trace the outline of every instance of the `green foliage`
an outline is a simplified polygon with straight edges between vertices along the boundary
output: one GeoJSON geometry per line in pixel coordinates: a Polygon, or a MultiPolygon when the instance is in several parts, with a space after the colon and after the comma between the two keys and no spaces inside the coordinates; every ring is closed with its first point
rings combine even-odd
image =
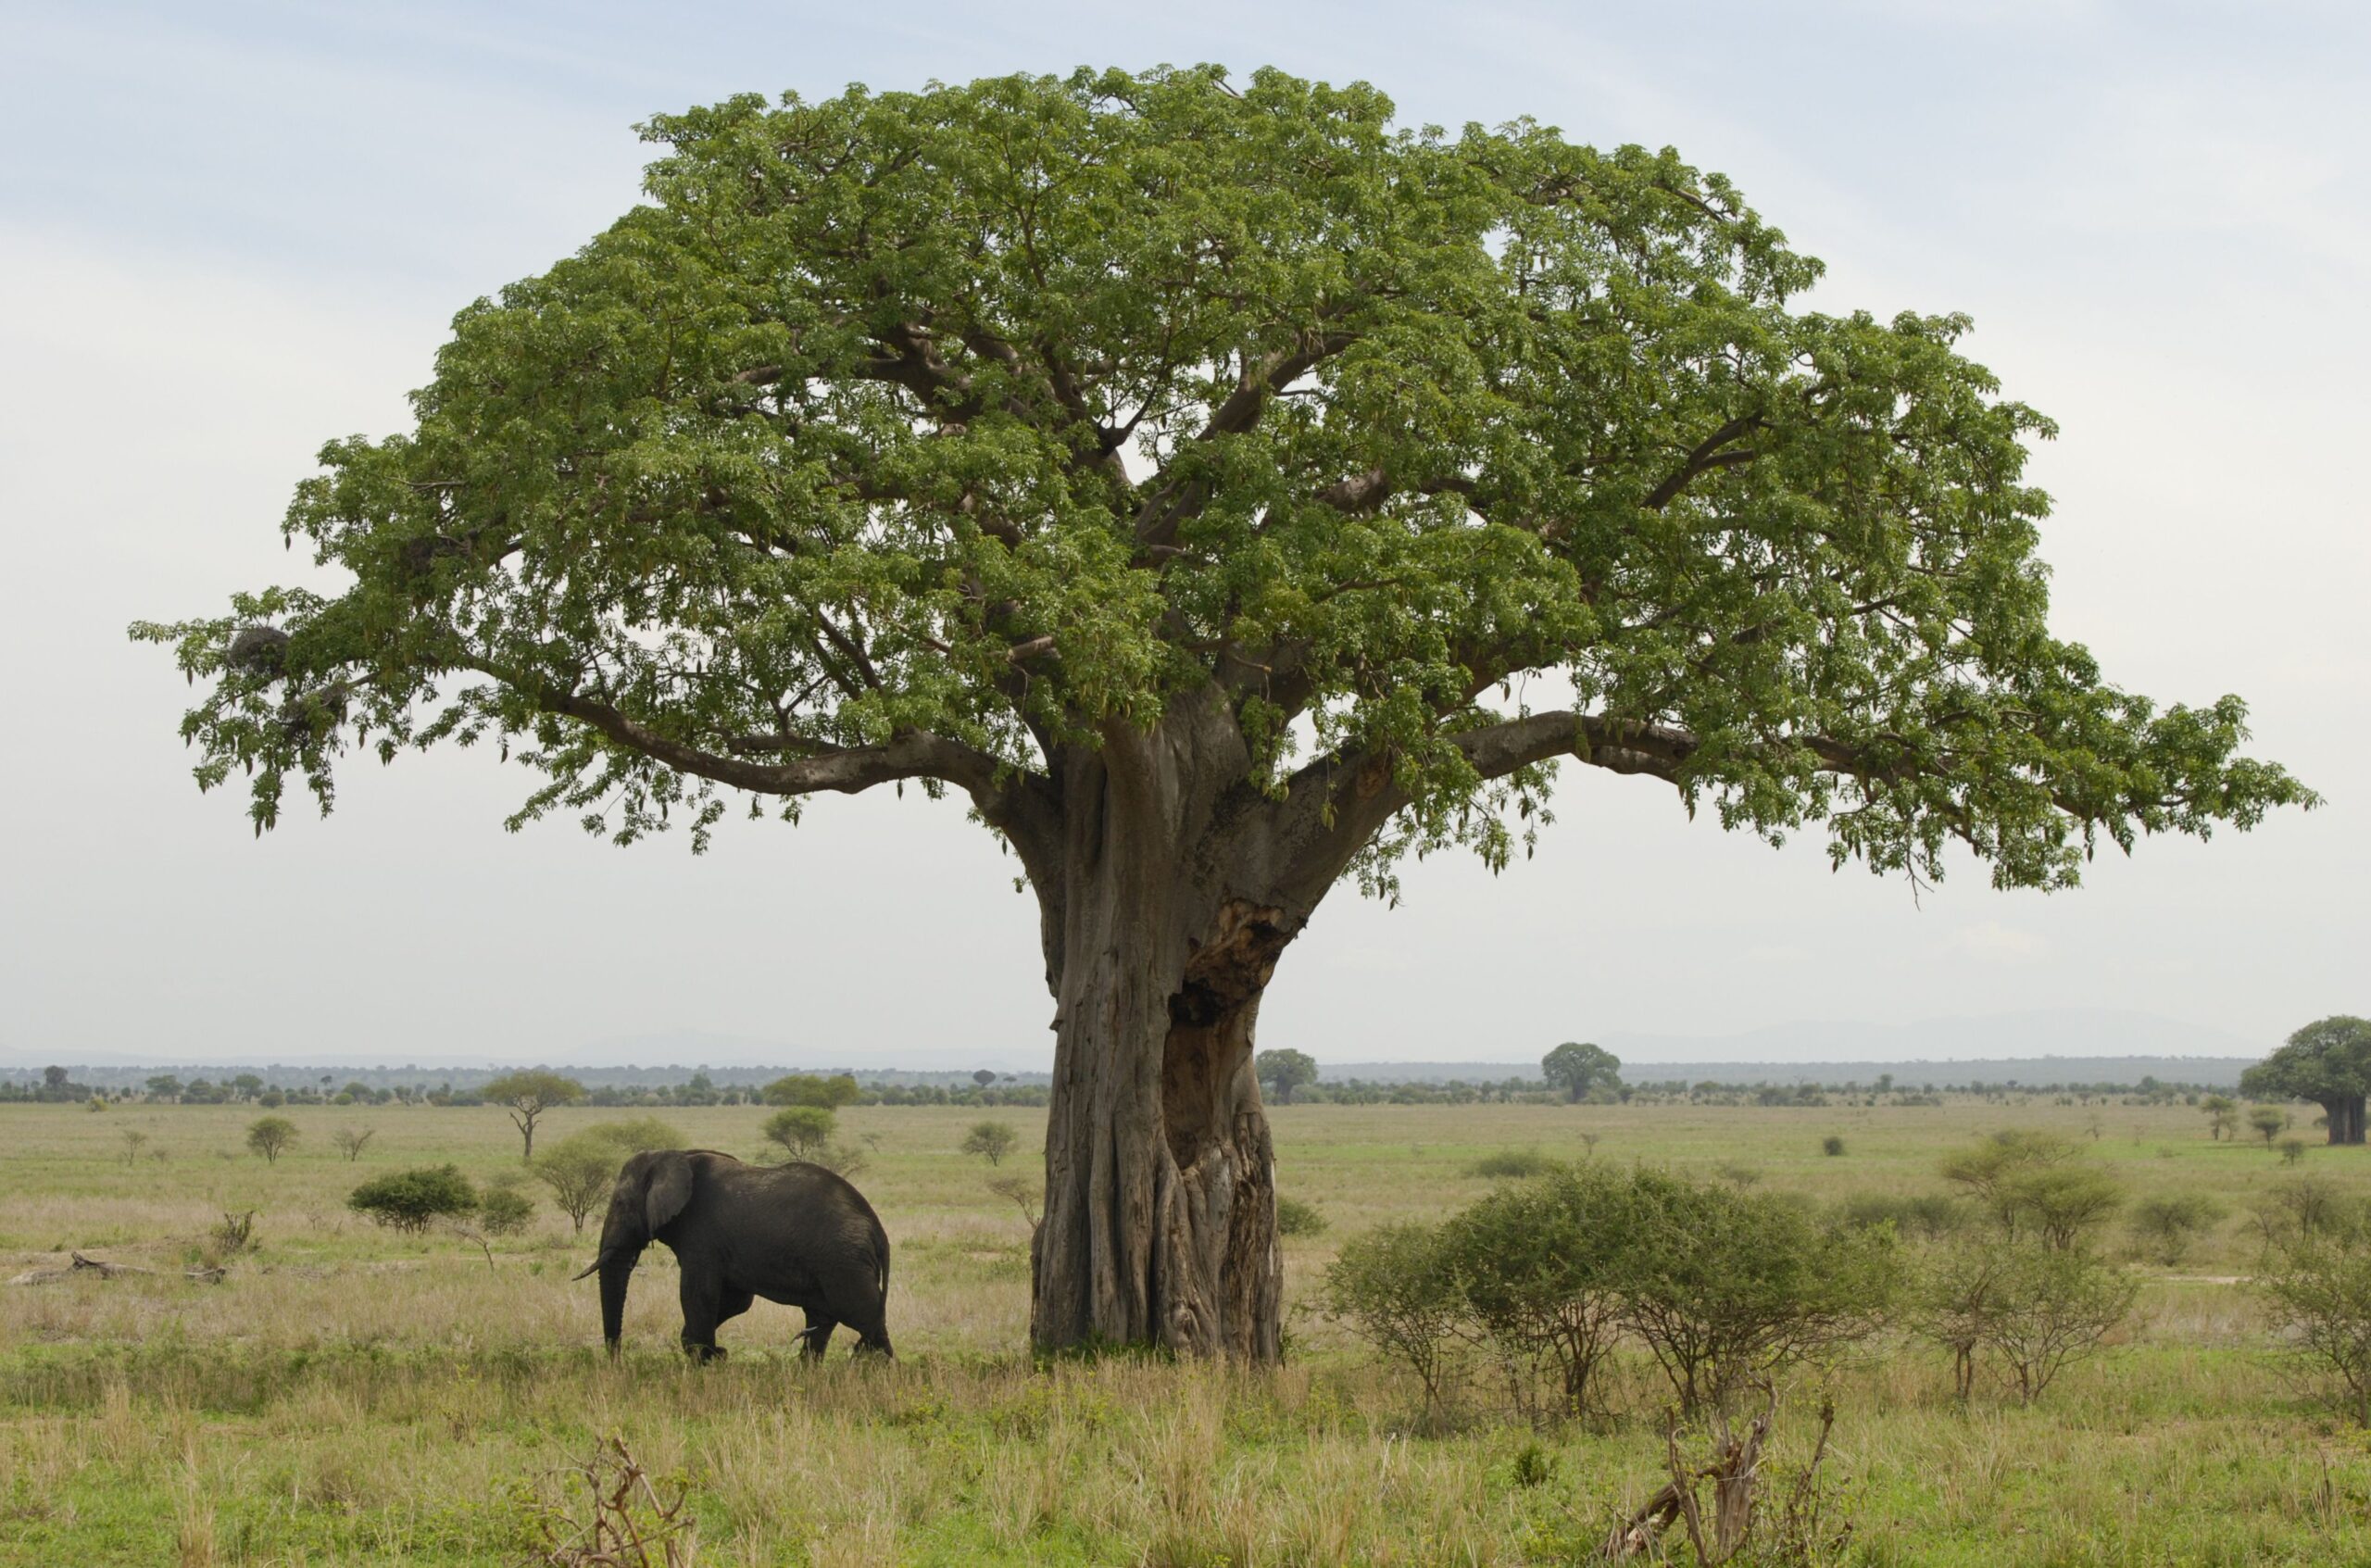
{"type": "Polygon", "coordinates": [[[802,1105],[784,1108],[770,1117],[761,1129],[763,1137],[782,1149],[787,1159],[813,1161],[829,1149],[835,1125],[835,1116],[829,1108],[802,1105]]]}
{"type": "Polygon", "coordinates": [[[1838,1135],[1828,1135],[1822,1139],[1822,1152],[1825,1157],[1842,1157],[1846,1152],[1845,1140],[1838,1135]]]}
{"type": "Polygon", "coordinates": [[[1625,1321],[1660,1363],[1686,1411],[1724,1403],[1751,1379],[1874,1332],[1899,1286],[1901,1267],[1887,1232],[1824,1225],[1790,1199],[1643,1170],[1635,1174],[1635,1230],[1643,1241],[1626,1270],[1625,1321]]]}
{"type": "Polygon", "coordinates": [[[2330,1015],[2294,1031],[2282,1047],[2241,1074],[2240,1094],[2255,1098],[2308,1100],[2327,1105],[2371,1095],[2371,1021],[2350,1015],[2330,1015]]]}
{"type": "Polygon", "coordinates": [[[2061,1251],[2075,1248],[2111,1218],[2123,1200],[2123,1188],[2110,1173],[2081,1163],[2082,1148],[2069,1139],[2040,1132],[2009,1130],[1997,1133],[1970,1149],[1947,1157],[1939,1165],[1942,1175],[1964,1187],[1974,1202],[2011,1240],[2031,1233],[2061,1251]]]}
{"type": "Polygon", "coordinates": [[[2211,1093],[2200,1100],[2200,1109],[2208,1120],[2211,1139],[2219,1141],[2225,1134],[2236,1131],[2239,1103],[2229,1096],[2211,1093]]]}
{"type": "Polygon", "coordinates": [[[1279,1104],[1289,1104],[1296,1090],[1317,1081],[1318,1068],[1314,1060],[1303,1052],[1286,1047],[1259,1051],[1254,1060],[1255,1073],[1260,1083],[1268,1088],[1279,1104]]]}
{"type": "Polygon", "coordinates": [[[1594,1044],[1567,1041],[1555,1047],[1542,1060],[1542,1074],[1549,1084],[1563,1090],[1570,1100],[1579,1103],[1597,1090],[1612,1088],[1619,1084],[1620,1060],[1594,1044]]]}
{"type": "Polygon", "coordinates": [[[2277,1146],[2283,1163],[2293,1166],[2302,1162],[2308,1147],[2302,1138],[2290,1137],[2280,1140],[2277,1146]]]}
{"type": "Polygon", "coordinates": [[[634,1153],[687,1147],[685,1136],[679,1128],[660,1117],[647,1116],[601,1122],[587,1125],[571,1137],[582,1137],[616,1148],[621,1157],[634,1153]]]}
{"type": "Polygon", "coordinates": [[[2024,1245],[2004,1248],[1987,1328],[1987,1343],[1998,1351],[2017,1388],[2021,1404],[2039,1399],[2067,1362],[2091,1350],[2127,1317],[2139,1286],[2138,1280],[2091,1252],[2024,1245]]]}
{"type": "Polygon", "coordinates": [[[1848,1199],[1840,1206],[1839,1216],[1843,1223],[1862,1228],[1890,1224],[1901,1237],[1931,1241],[1951,1236],[1964,1229],[1970,1219],[1968,1207],[1961,1201],[1941,1194],[1863,1193],[1848,1199]]]}
{"type": "Polygon", "coordinates": [[[298,1141],[301,1135],[295,1124],[288,1119],[275,1115],[268,1115],[252,1122],[246,1129],[245,1143],[250,1151],[265,1159],[268,1164],[276,1162],[277,1159],[298,1141]]]}
{"type": "Polygon", "coordinates": [[[477,1091],[485,1103],[523,1110],[531,1108],[538,1112],[562,1105],[577,1103],[585,1098],[585,1088],[575,1080],[548,1071],[535,1070],[508,1073],[489,1081],[477,1091]]]}
{"type": "Polygon", "coordinates": [[[1148,724],[1190,692],[1224,707],[1250,789],[1282,797],[1303,744],[1319,768],[1386,759],[1397,810],[1357,826],[1349,872],[1383,890],[1401,852],[1463,843],[1500,865],[1541,812],[1556,756],[1662,776],[1728,825],[1778,836],[1824,818],[1836,857],[1939,877],[1947,842],[1966,843],[2007,886],[2072,884],[2097,841],[2239,823],[2310,795],[2278,768],[2239,757],[2241,703],[2164,709],[2105,683],[2086,649],[2051,635],[2026,447],[2052,428],[1958,351],[1963,317],[1809,312],[1794,303],[1821,275],[1721,177],[1636,146],[1599,153],[1524,119],[1451,133],[1399,125],[1383,94],[1260,71],[1239,89],[1199,68],[999,79],[812,101],[749,96],[651,119],[647,199],[555,267],[461,311],[406,433],[332,441],[284,524],[348,585],[239,594],[221,618],[133,627],[207,687],[182,724],[206,788],[245,775],[257,832],[276,822],[292,774],[327,808],[343,754],[487,739],[543,775],[519,818],[562,810],[622,841],[684,822],[703,844],[729,789],[786,798],[915,777],[1005,802],[1050,745],[1095,744],[1107,723],[1148,724]],[[1489,699],[1533,671],[1561,672],[1585,709],[1522,717],[1489,699]]]}
{"type": "Polygon", "coordinates": [[[2138,1246],[2153,1261],[2169,1267],[2178,1263],[2195,1239],[2211,1229],[2228,1213],[2223,1205],[2204,1194],[2189,1193],[2143,1198],[2134,1206],[2127,1223],[2138,1246]]]}
{"type": "Polygon", "coordinates": [[[760,1093],[763,1103],[778,1106],[820,1108],[831,1111],[854,1102],[862,1093],[852,1075],[839,1074],[829,1077],[795,1073],[769,1083],[760,1093]]]}
{"type": "Polygon", "coordinates": [[[347,1198],[347,1207],[383,1225],[411,1233],[424,1231],[435,1219],[466,1215],[478,1209],[478,1192],[454,1164],[447,1164],[433,1168],[415,1168],[371,1179],[357,1186],[347,1198]]]}
{"type": "Polygon", "coordinates": [[[969,1129],[960,1146],[960,1153],[985,1159],[993,1166],[999,1165],[1002,1160],[1018,1143],[1018,1135],[1009,1123],[989,1120],[976,1123],[969,1129]]]}
{"type": "Polygon", "coordinates": [[[606,1202],[625,1157],[634,1151],[617,1139],[602,1136],[589,1129],[558,1141],[534,1157],[530,1165],[536,1177],[551,1187],[555,1206],[570,1218],[575,1231],[581,1234],[588,1215],[606,1202]]]}
{"type": "Polygon", "coordinates": [[[1441,1227],[1412,1223],[1378,1227],[1346,1241],[1325,1273],[1320,1297],[1325,1311],[1389,1360],[1400,1363],[1418,1378],[1429,1410],[1439,1408],[1450,1395],[1458,1361],[1453,1337],[1467,1320],[1467,1309],[1456,1279],[1454,1255],[1441,1227]]]}
{"type": "Polygon", "coordinates": [[[1796,1202],[1642,1169],[1622,1173],[1591,1163],[1499,1188],[1436,1227],[1394,1227],[1353,1238],[1326,1276],[1327,1309],[1424,1381],[1429,1404],[1442,1399],[1467,1348],[1489,1352],[1518,1407],[1534,1417],[1574,1415],[1590,1408],[1595,1371],[1625,1335],[1648,1347],[1686,1411],[1721,1406],[1746,1383],[1874,1331],[1895,1292],[1900,1272],[1889,1233],[1822,1224],[1796,1202]]]}
{"type": "Polygon", "coordinates": [[[1469,1176],[1492,1179],[1522,1179],[1538,1176],[1559,1168],[1559,1162],[1534,1148],[1496,1150],[1480,1158],[1465,1168],[1469,1176]]]}
{"type": "Polygon", "coordinates": [[[2289,1115],[2278,1106],[2264,1105],[2252,1108],[2247,1114],[2248,1124],[2264,1141],[2267,1148],[2271,1148],[2278,1135],[2289,1124],[2289,1115]]]}
{"type": "Polygon", "coordinates": [[[1579,1415],[1590,1405],[1593,1374],[1624,1328],[1646,1272],[1643,1259],[1655,1241],[1639,1231],[1648,1210],[1639,1203],[1640,1181],[1594,1165],[1499,1189],[1453,1218],[1445,1227],[1445,1247],[1473,1324],[1494,1349],[1518,1407],[1532,1414],[1579,1415]],[[1547,1412],[1531,1408],[1543,1380],[1551,1391],[1552,1404],[1547,1412]]]}
{"type": "Polygon", "coordinates": [[[533,1199],[512,1183],[496,1182],[489,1185],[481,1195],[477,1210],[477,1223],[490,1236],[508,1236],[522,1232],[532,1221],[534,1210],[533,1199]]]}
{"type": "Polygon", "coordinates": [[[1313,1236],[1324,1233],[1328,1225],[1321,1211],[1312,1204],[1288,1197],[1279,1196],[1276,1200],[1276,1225],[1279,1236],[1313,1236]]]}
{"type": "Polygon", "coordinates": [[[480,1098],[486,1103],[505,1107],[522,1135],[522,1160],[532,1159],[535,1127],[541,1117],[554,1108],[581,1101],[586,1097],[584,1087],[575,1080],[545,1070],[519,1071],[495,1078],[479,1089],[480,1098]]]}
{"type": "Polygon", "coordinates": [[[2276,1332],[2289,1355],[2329,1380],[2342,1405],[2358,1426],[2371,1427],[2371,1229],[2353,1212],[2344,1222],[2295,1233],[2271,1251],[2252,1285],[2267,1306],[2276,1332]]]}
{"type": "Polygon", "coordinates": [[[1986,1237],[1963,1240],[1929,1255],[1919,1273],[1912,1298],[1912,1320],[1921,1332],[1953,1352],[1956,1393],[1964,1399],[1972,1393],[1978,1355],[1988,1352],[2001,1361],[2023,1404],[2038,1399],[2066,1363],[2089,1351],[2128,1315],[2139,1282],[2086,1248],[2056,1248],[2031,1236],[2021,1238],[1986,1237]]]}

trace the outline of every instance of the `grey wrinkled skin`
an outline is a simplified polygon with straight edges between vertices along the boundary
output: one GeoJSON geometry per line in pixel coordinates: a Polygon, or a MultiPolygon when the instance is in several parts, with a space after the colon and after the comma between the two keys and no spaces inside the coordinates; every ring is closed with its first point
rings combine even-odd
{"type": "Polygon", "coordinates": [[[628,1282],[643,1250],[654,1240],[670,1247],[680,1263],[684,1348],[697,1361],[722,1355],[715,1341],[717,1328],[761,1298],[803,1310],[807,1317],[803,1354],[820,1359],[835,1327],[844,1323],[858,1335],[858,1353],[893,1354],[884,1315],[889,1273],[889,1245],[878,1217],[864,1198],[838,1174],[810,1163],[751,1166],[728,1154],[707,1150],[661,1150],[635,1154],[621,1169],[607,1213],[596,1262],[576,1278],[599,1273],[604,1337],[613,1356],[619,1348],[628,1282]]]}

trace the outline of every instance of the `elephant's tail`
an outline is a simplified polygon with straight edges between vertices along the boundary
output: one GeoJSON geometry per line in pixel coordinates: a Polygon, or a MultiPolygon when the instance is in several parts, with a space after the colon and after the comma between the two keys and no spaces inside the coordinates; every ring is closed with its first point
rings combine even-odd
{"type": "Polygon", "coordinates": [[[872,1241],[878,1266],[878,1279],[881,1300],[885,1304],[890,1281],[890,1248],[884,1229],[876,1214],[872,1216],[872,1241]]]}

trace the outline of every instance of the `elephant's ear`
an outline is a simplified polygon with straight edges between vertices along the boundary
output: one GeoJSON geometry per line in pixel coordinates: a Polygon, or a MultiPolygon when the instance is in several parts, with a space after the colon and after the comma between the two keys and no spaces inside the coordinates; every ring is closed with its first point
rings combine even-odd
{"type": "Polygon", "coordinates": [[[645,1195],[646,1224],[653,1234],[678,1216],[688,1204],[693,1191],[694,1174],[689,1159],[683,1151],[664,1151],[653,1155],[645,1195]]]}

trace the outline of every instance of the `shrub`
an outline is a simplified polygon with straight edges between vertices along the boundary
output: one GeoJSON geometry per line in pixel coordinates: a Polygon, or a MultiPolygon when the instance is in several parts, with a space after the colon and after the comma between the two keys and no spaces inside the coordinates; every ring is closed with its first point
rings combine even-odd
{"type": "Polygon", "coordinates": [[[1018,1135],[1009,1123],[996,1121],[981,1121],[971,1127],[960,1146],[960,1153],[985,1159],[992,1167],[1000,1165],[1001,1160],[1018,1143],[1018,1135]]]}
{"type": "Polygon", "coordinates": [[[1644,1249],[1639,1233],[1638,1177],[1591,1166],[1575,1171],[1560,1169],[1539,1180],[1500,1188],[1448,1222],[1443,1234],[1446,1261],[1454,1272],[1473,1325],[1492,1348],[1518,1408],[1537,1416],[1537,1395],[1544,1378],[1552,1389],[1555,1414],[1575,1416],[1587,1409],[1593,1374],[1619,1336],[1644,1249]]]}
{"type": "Polygon", "coordinates": [[[344,1127],[332,1134],[332,1145],[348,1163],[357,1162],[360,1153],[374,1135],[374,1130],[344,1127]]]}
{"type": "Polygon", "coordinates": [[[571,1219],[574,1230],[581,1235],[588,1213],[605,1202],[627,1151],[620,1143],[586,1130],[549,1146],[530,1163],[533,1174],[552,1189],[555,1205],[571,1219]]]}
{"type": "Polygon", "coordinates": [[[2135,1206],[2127,1224],[2142,1253],[2167,1267],[2178,1263],[2192,1241],[2225,1217],[2223,1206],[2203,1194],[2148,1198],[2135,1206]]]}
{"type": "Polygon", "coordinates": [[[2289,1354],[2327,1375],[2344,1408],[2358,1425],[2371,1427],[2371,1236],[2359,1224],[2346,1223],[2300,1235],[2273,1252],[2260,1271],[2254,1287],[2266,1301],[2276,1332],[2289,1354]]]}
{"type": "Polygon", "coordinates": [[[1723,1160],[1715,1165],[1715,1173],[1741,1191],[1760,1184],[1763,1173],[1760,1168],[1737,1160],[1723,1160]]]}
{"type": "Polygon", "coordinates": [[[1558,1168],[1558,1162],[1533,1148],[1494,1151],[1467,1166],[1466,1173],[1469,1176],[1494,1179],[1523,1179],[1536,1177],[1558,1168]]]}
{"type": "Polygon", "coordinates": [[[1886,1233],[1824,1225],[1790,1198],[1698,1184],[1671,1174],[1641,1171],[1631,1177],[1639,1208],[1630,1222],[1637,1244],[1622,1270],[1625,1324],[1645,1343],[1673,1386],[1684,1413],[1719,1405],[1749,1380],[1875,1331],[1898,1286],[1899,1264],[1886,1233]]]}
{"type": "Polygon", "coordinates": [[[1457,1334],[1465,1314],[1441,1230],[1413,1223],[1381,1227],[1350,1239],[1326,1271],[1321,1297],[1325,1311],[1387,1358],[1404,1364],[1422,1384],[1428,1411],[1445,1402],[1458,1365],[1457,1334]]]}
{"type": "Polygon", "coordinates": [[[220,1223],[209,1230],[207,1239],[211,1255],[216,1260],[232,1258],[258,1246],[255,1233],[256,1210],[226,1211],[220,1223]]]}
{"type": "Polygon", "coordinates": [[[2091,1349],[2126,1317],[2139,1288],[2136,1279],[2087,1251],[2020,1244],[2002,1248],[1987,1317],[1984,1341],[2005,1360],[2024,1404],[2033,1403],[2067,1362],[2091,1349]]]}
{"type": "Polygon", "coordinates": [[[2289,1165],[2301,1164],[2305,1156],[2307,1146],[2303,1139],[2293,1137],[2281,1139],[2277,1147],[2284,1163],[2289,1165]]]}
{"type": "Polygon", "coordinates": [[[433,1168],[416,1168],[367,1181],[354,1189],[347,1200],[348,1207],[371,1218],[377,1223],[406,1232],[421,1233],[436,1219],[469,1214],[478,1208],[478,1197],[470,1183],[452,1164],[433,1168]]]}
{"type": "Polygon", "coordinates": [[[1840,1157],[1846,1153],[1845,1140],[1839,1135],[1830,1134],[1822,1140],[1822,1150],[1825,1155],[1830,1157],[1840,1157]]]}
{"type": "Polygon", "coordinates": [[[298,1140],[300,1134],[295,1123],[285,1118],[274,1115],[259,1118],[248,1126],[245,1142],[249,1150],[266,1159],[268,1164],[276,1163],[277,1158],[298,1140]]]}
{"type": "Polygon", "coordinates": [[[672,1124],[655,1115],[592,1123],[571,1136],[581,1136],[609,1146],[618,1150],[621,1162],[626,1155],[653,1150],[686,1148],[685,1135],[672,1124]]]}
{"type": "Polygon", "coordinates": [[[2047,1133],[2013,1130],[1999,1132],[1973,1149],[1944,1160],[1940,1173],[1963,1186],[1976,1205],[2013,1240],[2026,1233],[2038,1234],[2057,1250],[2072,1249],[2111,1217],[2123,1201],[2123,1188],[2109,1173],[2078,1163],[2082,1151],[2074,1142],[2047,1133]]]}
{"type": "Polygon", "coordinates": [[[1276,1200],[1276,1222],[1278,1233],[1283,1236],[1314,1236],[1325,1231],[1328,1223],[1313,1205],[1281,1195],[1276,1200]]]}
{"type": "Polygon", "coordinates": [[[506,1236],[517,1234],[524,1230],[532,1221],[535,1206],[532,1198],[513,1184],[491,1184],[481,1196],[477,1210],[478,1224],[490,1236],[506,1236]]]}
{"type": "Polygon", "coordinates": [[[2271,1106],[2255,1106],[2247,1112],[2247,1119],[2249,1126],[2261,1136],[2268,1149],[2272,1148],[2277,1137],[2289,1124],[2289,1115],[2281,1108],[2271,1106]]]}
{"type": "Polygon", "coordinates": [[[1928,1241],[1939,1240],[1963,1231],[1971,1218],[1966,1204],[1944,1194],[1903,1195],[1871,1193],[1855,1195],[1841,1205],[1838,1215],[1843,1224],[1864,1229],[1890,1223],[1901,1236],[1928,1241]]]}

